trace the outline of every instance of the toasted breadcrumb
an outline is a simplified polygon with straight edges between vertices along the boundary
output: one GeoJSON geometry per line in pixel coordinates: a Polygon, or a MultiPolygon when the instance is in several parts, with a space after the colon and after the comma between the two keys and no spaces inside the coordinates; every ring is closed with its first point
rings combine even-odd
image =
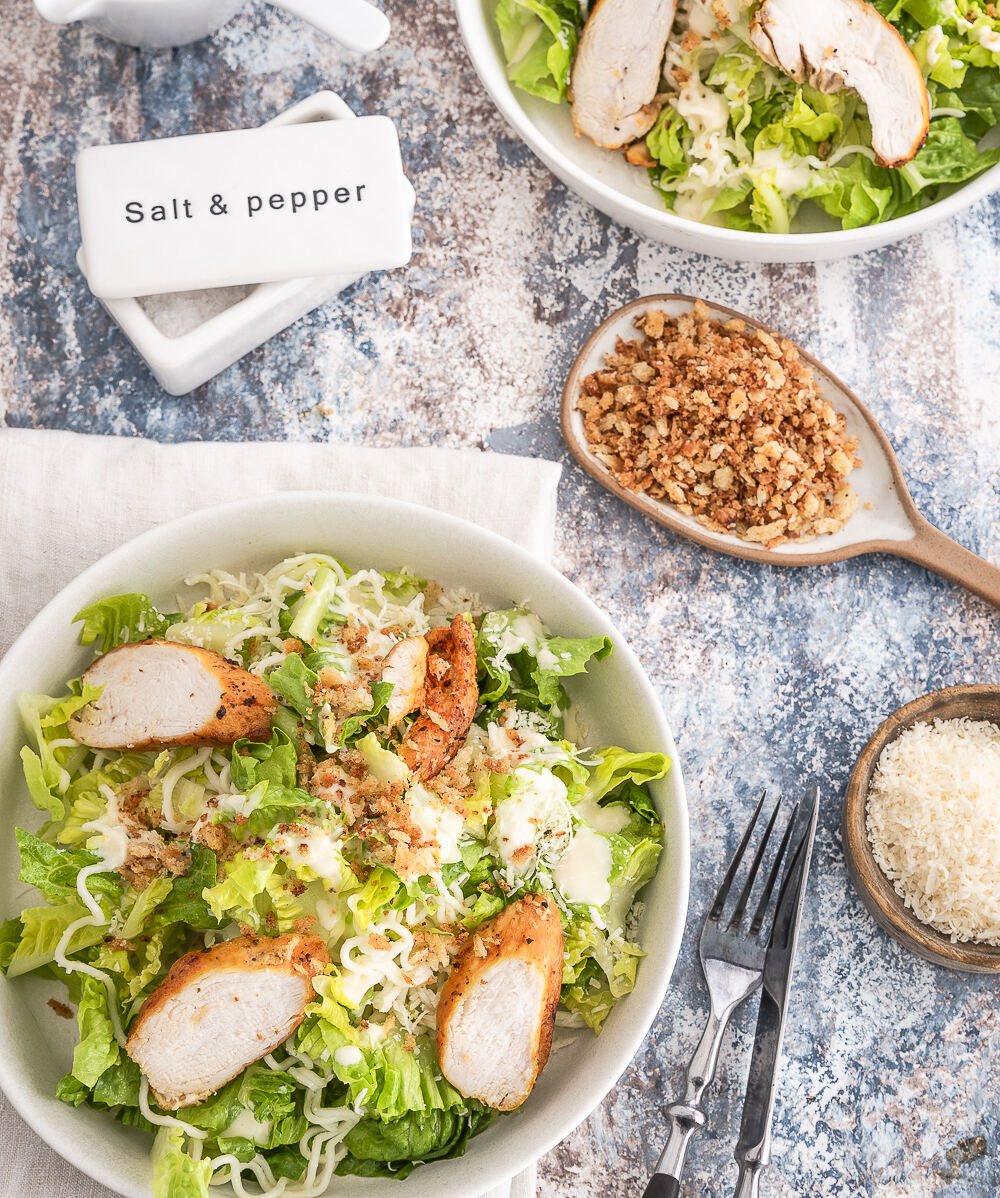
{"type": "Polygon", "coordinates": [[[659,310],[642,313],[634,321],[644,340],[618,341],[604,368],[585,377],[578,402],[590,448],[622,487],[670,503],[708,528],[773,548],[792,539],[802,541],[840,529],[859,504],[846,476],[859,464],[856,438],[846,435],[846,420],[821,393],[811,369],[791,343],[735,320],[726,323],[710,318],[707,306],[697,300],[692,312],[672,319],[659,310]]]}

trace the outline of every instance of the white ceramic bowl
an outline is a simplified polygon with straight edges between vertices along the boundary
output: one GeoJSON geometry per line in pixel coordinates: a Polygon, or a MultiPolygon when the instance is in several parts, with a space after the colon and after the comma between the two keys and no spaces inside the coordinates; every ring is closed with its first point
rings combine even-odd
{"type": "Polygon", "coordinates": [[[895,220],[858,229],[774,234],[727,229],[683,218],[664,208],[642,169],[627,165],[619,152],[601,150],[584,137],[575,137],[568,104],[555,105],[521,91],[509,84],[500,42],[493,18],[497,0],[454,0],[462,37],[480,79],[502,115],[537,156],[571,189],[609,217],[652,239],[685,249],[731,259],[759,262],[797,262],[838,258],[874,249],[922,231],[955,214],[1000,187],[1000,163],[930,207],[895,220]]]}
{"type": "MultiPolygon", "coordinates": [[[[445,584],[471,586],[491,606],[526,601],[552,629],[569,636],[608,634],[615,652],[570,687],[596,740],[669,753],[675,763],[666,779],[651,789],[666,827],[666,850],[657,875],[647,890],[641,940],[649,955],[641,962],[635,992],[616,1007],[600,1037],[577,1032],[587,1049],[556,1051],[523,1111],[497,1121],[471,1143],[464,1158],[425,1165],[391,1190],[402,1198],[476,1198],[544,1154],[595,1108],[632,1059],[660,1006],[681,941],[687,906],[689,858],[687,815],[681,770],[659,703],[635,656],[599,609],[560,574],[505,539],[464,521],[416,506],[373,497],[304,493],[250,500],[194,514],[144,534],[94,564],[45,607],[0,662],[0,792],[5,833],[0,842],[0,909],[5,917],[38,900],[37,893],[16,882],[17,856],[12,829],[17,822],[35,830],[42,820],[27,796],[17,754],[24,739],[15,700],[20,692],[56,692],[85,665],[90,652],[80,649],[71,617],[88,602],[115,593],[142,589],[170,607],[186,574],[213,566],[237,570],[268,565],[291,553],[311,549],[331,551],[350,563],[383,567],[405,566],[445,584]]],[[[35,979],[0,980],[0,1085],[23,1117],[53,1148],[88,1175],[132,1198],[149,1198],[151,1138],[87,1107],[70,1108],[53,1097],[57,1081],[70,1067],[76,1026],[53,1016],[44,999],[61,991],[35,979]]],[[[336,1178],[330,1192],[350,1198],[369,1198],[386,1187],[382,1180],[336,1178]]]]}

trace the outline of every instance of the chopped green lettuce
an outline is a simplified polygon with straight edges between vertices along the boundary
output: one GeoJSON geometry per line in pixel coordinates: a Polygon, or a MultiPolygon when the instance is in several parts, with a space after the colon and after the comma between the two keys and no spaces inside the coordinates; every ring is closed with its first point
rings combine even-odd
{"type": "Polygon", "coordinates": [[[259,926],[262,913],[257,902],[258,898],[266,895],[266,884],[276,868],[276,862],[263,856],[248,858],[241,851],[226,863],[223,878],[213,886],[204,890],[203,897],[214,917],[220,920],[226,917],[255,927],[259,926]]]}
{"type": "Polygon", "coordinates": [[[411,1173],[418,1163],[434,1160],[452,1159],[463,1155],[470,1138],[485,1128],[496,1117],[496,1113],[469,1099],[469,1110],[436,1110],[412,1112],[391,1121],[365,1117],[348,1133],[345,1141],[348,1153],[336,1168],[337,1174],[403,1179],[411,1173]]]}
{"type": "Polygon", "coordinates": [[[120,1050],[108,1010],[108,993],[106,987],[93,977],[85,976],[82,983],[82,995],[79,1002],[77,1014],[80,1038],[74,1050],[72,1074],[84,1086],[92,1088],[104,1072],[118,1061],[120,1050]]]}
{"type": "MultiPolygon", "coordinates": [[[[90,914],[79,901],[69,901],[52,906],[31,907],[22,911],[20,919],[23,929],[20,940],[10,959],[6,972],[8,977],[16,977],[36,970],[53,962],[58,944],[69,925],[90,914]]],[[[70,941],[67,952],[72,955],[101,941],[108,931],[106,926],[84,925],[76,931],[70,941]]]]}
{"type": "Polygon", "coordinates": [[[18,700],[21,717],[30,738],[34,743],[34,751],[26,745],[19,751],[30,795],[36,807],[46,812],[54,822],[63,819],[66,812],[64,797],[75,765],[83,759],[87,749],[81,746],[70,747],[64,743],[69,739],[67,723],[70,717],[100,695],[102,689],[84,685],[79,691],[59,700],[46,695],[21,695],[18,700]],[[54,748],[53,742],[63,742],[54,748]]]}
{"type": "Polygon", "coordinates": [[[553,102],[565,99],[569,78],[569,71],[578,40],[581,17],[579,3],[574,0],[498,0],[495,18],[503,47],[509,80],[523,90],[553,102]]]}
{"type": "Polygon", "coordinates": [[[219,925],[218,918],[213,914],[204,893],[217,885],[217,860],[214,851],[195,841],[191,846],[191,866],[188,872],[174,879],[169,894],[151,914],[150,927],[155,928],[180,923],[196,931],[215,930],[219,925]]]}
{"type": "Polygon", "coordinates": [[[480,701],[488,707],[501,700],[514,700],[521,709],[540,712],[556,722],[569,703],[560,679],[584,672],[590,662],[603,659],[611,652],[611,640],[605,637],[577,638],[551,637],[544,630],[537,616],[523,609],[512,609],[489,612],[483,617],[476,635],[477,660],[480,674],[480,701]]]}
{"type": "Polygon", "coordinates": [[[183,1150],[183,1134],[181,1130],[173,1127],[162,1127],[157,1131],[152,1156],[153,1171],[152,1180],[153,1198],[208,1198],[208,1189],[212,1171],[211,1163],[207,1160],[196,1161],[183,1150]]]}
{"type": "Polygon", "coordinates": [[[100,639],[99,652],[103,654],[122,644],[163,637],[168,627],[180,617],[176,615],[162,615],[147,595],[140,593],[127,593],[100,600],[77,613],[73,620],[83,624],[80,634],[80,644],[87,646],[100,639]]]}
{"type": "Polygon", "coordinates": [[[670,768],[670,759],[660,753],[633,753],[615,746],[596,751],[599,760],[584,785],[569,791],[585,809],[588,803],[620,807],[625,824],[607,833],[611,855],[610,898],[597,918],[592,908],[572,905],[564,933],[565,949],[562,1000],[568,1008],[579,1013],[595,1031],[599,1031],[615,1003],[634,988],[638,961],[644,953],[630,937],[629,917],[638,892],[654,876],[663,846],[663,828],[646,788],[648,783],[663,778],[670,768]]]}

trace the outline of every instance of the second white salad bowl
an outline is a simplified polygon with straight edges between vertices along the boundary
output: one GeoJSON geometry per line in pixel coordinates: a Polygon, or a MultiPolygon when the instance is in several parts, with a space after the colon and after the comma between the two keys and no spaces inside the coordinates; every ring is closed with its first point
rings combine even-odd
{"type": "Polygon", "coordinates": [[[494,18],[497,0],[453,0],[462,36],[478,77],[503,117],[518,135],[565,185],[608,217],[652,239],[690,251],[741,261],[786,263],[840,258],[881,247],[922,231],[958,213],[1000,188],[1000,163],[925,209],[890,221],[849,230],[841,228],[780,234],[738,230],[688,219],[667,210],[642,169],[627,164],[620,152],[603,150],[574,132],[569,104],[553,104],[514,87],[507,78],[505,61],[494,18]]]}
{"type": "MultiPolygon", "coordinates": [[[[681,769],[659,702],[637,659],[604,614],[562,575],[505,539],[459,519],[424,508],[380,498],[308,492],[248,500],[199,512],[145,533],[92,565],[43,609],[0,663],[0,780],[4,833],[0,845],[0,910],[6,919],[39,896],[17,881],[18,857],[12,828],[18,824],[37,830],[42,816],[31,806],[17,757],[24,738],[16,705],[19,692],[57,693],[89,663],[90,651],[80,648],[72,616],[86,604],[112,594],[141,590],[170,611],[187,575],[219,566],[236,572],[268,566],[297,551],[325,550],[358,567],[407,567],[425,577],[479,593],[487,607],[527,603],[551,630],[567,636],[609,635],[615,651],[569,687],[589,731],[588,744],[615,743],[631,748],[664,751],[674,760],[668,776],[650,788],[665,826],[666,848],[657,874],[645,891],[640,940],[648,955],[640,964],[635,991],[616,1006],[599,1038],[586,1029],[575,1033],[580,1043],[555,1052],[525,1106],[472,1140],[464,1157],[425,1165],[391,1188],[401,1198],[476,1198],[539,1158],[590,1114],[627,1067],[659,1010],[680,945],[687,908],[689,861],[687,812],[681,769]]],[[[150,1198],[150,1137],[88,1107],[72,1108],[55,1099],[55,1086],[71,1065],[76,1025],[55,1017],[45,999],[64,995],[63,987],[34,979],[0,980],[0,1085],[20,1114],[55,1150],[91,1177],[131,1198],[150,1198]]],[[[327,1194],[369,1198],[385,1190],[384,1180],[335,1177],[327,1194]]]]}

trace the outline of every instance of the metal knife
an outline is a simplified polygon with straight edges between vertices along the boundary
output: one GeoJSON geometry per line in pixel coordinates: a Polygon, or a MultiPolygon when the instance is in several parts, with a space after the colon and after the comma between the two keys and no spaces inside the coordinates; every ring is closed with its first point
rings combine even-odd
{"type": "Polygon", "coordinates": [[[783,881],[773,928],[765,960],[763,984],[739,1139],[734,1155],[740,1170],[734,1198],[757,1198],[761,1171],[770,1161],[772,1113],[800,919],[818,818],[819,787],[814,791],[812,811],[806,829],[796,845],[783,881]]]}

